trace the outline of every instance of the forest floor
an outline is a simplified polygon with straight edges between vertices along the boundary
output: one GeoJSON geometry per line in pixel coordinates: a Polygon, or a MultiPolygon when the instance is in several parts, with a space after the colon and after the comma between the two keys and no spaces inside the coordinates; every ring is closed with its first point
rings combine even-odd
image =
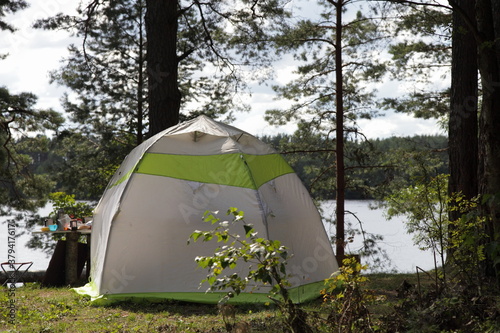
{"type": "MultiPolygon", "coordinates": [[[[0,332],[146,332],[228,332],[224,322],[239,323],[241,330],[233,330],[233,332],[282,332],[281,315],[274,305],[256,305],[236,306],[233,316],[221,316],[216,305],[192,304],[168,301],[160,303],[119,303],[108,306],[91,305],[89,298],[80,295],[68,288],[45,288],[36,283],[29,283],[15,289],[15,295],[9,294],[6,287],[0,295],[0,332]],[[15,310],[15,316],[10,317],[11,309],[15,310]]],[[[365,288],[382,300],[368,307],[374,319],[387,315],[395,304],[400,301],[401,293],[410,289],[417,291],[419,287],[428,288],[433,286],[431,277],[425,275],[407,274],[367,274],[368,279],[365,288]]],[[[308,312],[315,313],[318,318],[329,316],[321,300],[319,299],[301,307],[308,312]]]]}

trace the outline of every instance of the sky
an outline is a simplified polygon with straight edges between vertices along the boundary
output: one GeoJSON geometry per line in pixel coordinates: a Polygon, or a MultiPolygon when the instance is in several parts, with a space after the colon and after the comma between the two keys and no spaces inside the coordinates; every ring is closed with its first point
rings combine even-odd
{"type": "MultiPolygon", "coordinates": [[[[0,54],[9,53],[8,57],[0,62],[0,86],[6,86],[12,93],[31,92],[38,96],[38,108],[51,108],[62,112],[60,100],[66,89],[49,83],[49,72],[60,67],[60,62],[67,54],[67,46],[72,43],[78,44],[82,41],[73,38],[63,31],[53,31],[35,30],[30,27],[36,19],[49,17],[63,11],[67,13],[74,10],[77,2],[70,0],[42,0],[33,4],[29,8],[6,18],[19,29],[14,34],[6,32],[0,32],[0,54]]],[[[408,115],[389,112],[371,120],[362,120],[358,122],[362,133],[371,139],[398,136],[424,135],[443,134],[436,122],[432,120],[416,119],[408,115]]],[[[279,133],[292,133],[296,127],[292,126],[275,127],[268,124],[264,119],[265,110],[282,105],[285,101],[275,99],[275,94],[270,88],[258,87],[251,96],[245,95],[240,97],[246,102],[250,104],[253,109],[248,113],[240,113],[236,115],[237,119],[232,125],[254,135],[273,135],[279,133]]],[[[401,88],[394,84],[379,87],[380,91],[386,94],[397,94],[401,88]]],[[[292,77],[293,66],[283,66],[279,69],[281,78],[292,77]]]]}

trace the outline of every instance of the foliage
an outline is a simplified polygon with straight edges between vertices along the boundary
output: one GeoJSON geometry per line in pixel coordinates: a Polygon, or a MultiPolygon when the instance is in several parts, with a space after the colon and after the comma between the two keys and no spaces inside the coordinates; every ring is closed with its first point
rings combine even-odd
{"type": "Polygon", "coordinates": [[[369,195],[378,200],[383,201],[389,196],[397,192],[401,189],[415,185],[419,182],[439,174],[449,174],[447,147],[448,144],[446,136],[415,136],[413,137],[395,137],[382,140],[378,139],[371,142],[375,147],[373,157],[375,160],[374,164],[379,165],[380,167],[366,173],[370,182],[371,187],[366,187],[369,195]]]}
{"type": "MultiPolygon", "coordinates": [[[[470,200],[466,199],[463,194],[459,193],[451,196],[448,202],[448,210],[459,212],[459,219],[449,222],[448,249],[449,260],[453,266],[458,278],[469,286],[476,288],[481,288],[484,281],[485,262],[487,254],[487,246],[490,242],[486,233],[485,228],[487,218],[480,212],[480,201],[477,197],[470,200]]],[[[493,256],[493,260],[498,260],[498,256],[493,256]]]]}
{"type": "Polygon", "coordinates": [[[480,288],[484,280],[484,261],[486,257],[486,245],[489,241],[485,231],[486,218],[480,212],[478,199],[466,200],[461,193],[453,193],[450,197],[447,192],[448,186],[448,175],[442,174],[422,179],[414,185],[401,190],[387,198],[387,216],[390,218],[397,215],[403,215],[407,217],[406,223],[407,231],[413,234],[415,244],[422,249],[431,249],[439,258],[439,270],[436,262],[435,273],[440,275],[441,287],[445,288],[449,284],[464,284],[474,289],[480,288]],[[450,211],[458,212],[459,219],[449,221],[450,211]]]}
{"type": "Polygon", "coordinates": [[[66,214],[75,218],[81,218],[89,216],[92,216],[93,210],[92,205],[87,202],[76,202],[74,194],[67,194],[63,192],[56,192],[50,194],[50,201],[52,204],[53,210],[51,215],[54,219],[58,217],[60,211],[62,211],[66,214]]]}
{"type": "MultiPolygon", "coordinates": [[[[447,137],[441,135],[431,136],[423,136],[418,135],[410,137],[394,137],[370,140],[370,142],[360,141],[346,143],[346,167],[349,171],[346,178],[346,199],[382,199],[390,193],[400,188],[414,184],[415,174],[421,170],[420,165],[424,166],[428,164],[428,169],[435,169],[435,173],[448,173],[447,137]],[[400,163],[405,160],[409,163],[400,163]]],[[[332,200],[331,190],[335,185],[335,175],[333,166],[335,149],[331,141],[327,140],[320,135],[312,133],[310,128],[303,126],[299,126],[299,130],[292,134],[279,134],[272,136],[263,136],[259,138],[279,151],[298,175],[315,200],[332,200]]]]}
{"type": "MultiPolygon", "coordinates": [[[[170,79],[175,73],[165,73],[153,64],[149,64],[146,52],[148,40],[146,23],[144,17],[147,12],[147,1],[141,0],[113,1],[98,2],[89,0],[81,3],[77,9],[77,17],[61,14],[36,21],[35,27],[46,29],[67,29],[83,40],[82,46],[73,45],[69,47],[70,57],[63,60],[63,67],[51,74],[52,81],[67,86],[77,94],[77,98],[65,96],[64,107],[72,116],[74,121],[87,128],[87,132],[100,132],[106,129],[118,133],[125,131],[135,137],[134,144],[139,144],[148,132],[150,94],[157,86],[170,79]]],[[[249,109],[234,93],[244,88],[249,75],[254,79],[266,71],[256,71],[246,76],[239,72],[240,68],[254,69],[268,65],[265,59],[273,56],[267,50],[264,29],[276,25],[272,18],[286,16],[284,1],[263,2],[242,0],[236,5],[231,1],[176,1],[178,11],[172,14],[176,22],[177,35],[173,43],[175,59],[169,59],[178,69],[179,92],[182,97],[180,119],[185,120],[204,113],[215,118],[225,115],[232,120],[232,111],[249,109]],[[252,61],[259,56],[259,61],[252,61]]]]}
{"type": "Polygon", "coordinates": [[[374,323],[372,322],[368,306],[384,299],[377,297],[371,292],[365,288],[368,278],[362,275],[362,271],[367,269],[367,265],[361,265],[355,257],[343,259],[342,265],[339,272],[333,274],[330,278],[325,281],[327,287],[322,291],[324,306],[328,308],[330,312],[328,319],[329,326],[337,332],[373,332],[375,328],[374,323]]]}
{"type": "Polygon", "coordinates": [[[381,103],[381,107],[398,112],[412,114],[416,117],[427,119],[432,118],[441,119],[446,118],[449,111],[449,85],[443,86],[441,83],[449,80],[451,64],[451,13],[438,6],[416,6],[409,4],[400,4],[392,0],[391,9],[395,14],[397,19],[390,23],[392,32],[399,38],[394,38],[388,48],[388,52],[392,58],[392,64],[390,68],[391,78],[399,81],[400,85],[405,91],[405,95],[401,97],[386,96],[381,103]],[[441,76],[440,85],[435,84],[436,75],[441,76]],[[409,82],[407,86],[402,82],[409,82]]]}
{"type": "MultiPolygon", "coordinates": [[[[256,68],[264,66],[265,60],[251,61],[258,56],[271,56],[266,50],[262,23],[266,21],[266,27],[273,24],[271,18],[286,15],[282,1],[258,2],[242,0],[237,7],[232,1],[176,1],[178,11],[170,14],[173,20],[177,20],[175,27],[177,33],[174,43],[167,48],[175,58],[169,60],[177,69],[176,74],[163,70],[148,62],[146,24],[147,2],[143,0],[111,1],[97,1],[89,0],[78,4],[76,17],[60,13],[55,16],[38,20],[34,27],[46,29],[66,29],[83,41],[81,45],[73,44],[68,47],[69,56],[61,61],[61,68],[50,73],[51,82],[68,87],[73,93],[63,96],[63,106],[71,122],[75,124],[58,133],[54,145],[56,163],[49,169],[58,181],[58,190],[74,193],[81,199],[96,198],[102,193],[109,177],[130,150],[148,137],[151,126],[150,103],[152,91],[163,90],[155,88],[169,81],[179,85],[178,95],[182,97],[180,120],[185,120],[201,114],[232,119],[232,112],[248,108],[234,92],[243,90],[248,78],[236,73],[241,68],[256,68]]],[[[179,110],[170,110],[163,98],[162,113],[179,113],[179,110]]],[[[261,72],[256,70],[252,78],[259,76],[261,72]]],[[[168,57],[164,48],[162,59],[168,57]]],[[[162,31],[158,27],[152,31],[162,31]]],[[[164,39],[164,32],[159,36],[164,39]]]]}
{"type": "Polygon", "coordinates": [[[200,239],[206,242],[213,240],[227,244],[217,248],[213,256],[200,256],[195,259],[199,266],[209,270],[207,278],[202,281],[210,284],[209,291],[231,289],[221,301],[223,303],[246,289],[250,283],[255,282],[259,285],[266,285],[270,287],[270,299],[276,303],[285,316],[284,324],[288,326],[293,333],[306,332],[310,330],[306,322],[306,314],[292,302],[287,290],[289,286],[286,264],[289,255],[288,249],[278,241],[258,237],[253,225],[244,222],[244,213],[236,208],[230,208],[226,214],[234,216],[232,221],[222,221],[213,215],[218,212],[205,212],[204,221],[216,225],[215,229],[208,231],[194,231],[189,238],[196,242],[200,239]],[[221,275],[228,270],[234,270],[238,264],[242,265],[244,263],[249,264],[246,273],[241,273],[237,271],[227,275],[221,275]],[[246,239],[242,239],[237,233],[231,232],[230,227],[241,225],[245,234],[246,239]]]}
{"type": "Polygon", "coordinates": [[[74,193],[79,200],[94,200],[100,197],[104,191],[111,177],[119,166],[123,159],[132,149],[132,145],[124,144],[119,137],[110,138],[111,133],[105,134],[85,134],[75,133],[71,131],[64,131],[50,141],[50,154],[44,166],[56,183],[56,190],[69,193],[74,193]]]}
{"type": "Polygon", "coordinates": [[[293,51],[296,63],[295,78],[282,86],[274,85],[274,89],[280,97],[290,100],[293,104],[288,108],[270,110],[266,111],[266,119],[273,124],[284,124],[294,120],[322,134],[327,138],[333,133],[334,120],[336,116],[336,97],[335,84],[338,79],[335,72],[343,70],[343,87],[345,115],[346,127],[352,135],[357,136],[353,123],[360,117],[370,118],[375,112],[373,105],[374,92],[362,87],[362,83],[380,79],[386,68],[382,61],[375,56],[374,48],[378,47],[380,41],[384,38],[378,28],[384,26],[378,23],[384,21],[372,10],[358,11],[352,16],[344,15],[341,32],[336,27],[337,13],[345,13],[349,8],[350,1],[339,4],[320,0],[318,13],[309,19],[296,18],[283,24],[275,40],[276,47],[280,52],[293,51]],[[342,50],[342,68],[337,68],[335,51],[338,47],[342,50]],[[337,31],[342,35],[336,36],[337,31]]]}
{"type": "MultiPolygon", "coordinates": [[[[498,297],[493,288],[480,296],[472,287],[457,285],[454,289],[450,289],[444,294],[436,295],[434,285],[429,285],[430,289],[422,286],[415,289],[415,285],[393,305],[391,310],[381,318],[383,326],[382,332],[430,332],[470,333],[497,332],[500,328],[500,314],[498,310],[498,297]]],[[[488,285],[489,289],[494,286],[488,285]]]]}
{"type": "MultiPolygon", "coordinates": [[[[49,201],[52,205],[52,212],[47,216],[39,217],[37,215],[26,225],[31,230],[35,225],[39,225],[42,221],[50,218],[56,223],[60,212],[59,211],[63,212],[76,219],[83,219],[85,217],[92,216],[93,210],[93,204],[89,202],[79,202],[75,200],[75,194],[67,194],[63,192],[55,192],[49,194],[49,201]]],[[[30,239],[26,245],[29,248],[33,248],[40,249],[48,255],[52,255],[53,251],[55,248],[56,244],[54,240],[64,239],[64,235],[59,235],[47,234],[32,234],[30,239]]],[[[80,242],[86,242],[87,238],[82,236],[80,242]]]]}
{"type": "Polygon", "coordinates": [[[388,219],[402,214],[408,218],[405,222],[408,232],[413,234],[414,243],[424,250],[431,249],[435,256],[439,256],[441,266],[444,267],[445,263],[445,252],[448,247],[448,212],[447,205],[448,201],[447,188],[447,183],[448,175],[436,175],[438,176],[422,179],[414,185],[401,190],[401,191],[392,195],[387,198],[387,213],[388,219]]]}
{"type": "MultiPolygon", "coordinates": [[[[27,147],[33,150],[43,147],[44,137],[37,135],[38,133],[57,129],[63,122],[62,117],[56,112],[50,109],[44,110],[36,108],[37,97],[33,94],[28,92],[21,92],[17,94],[13,94],[3,85],[0,89],[0,216],[11,215],[9,222],[13,222],[18,226],[20,221],[24,219],[46,203],[46,196],[53,185],[46,175],[34,175],[31,166],[34,159],[25,153],[27,147]]],[[[4,20],[6,15],[15,13],[28,7],[28,2],[21,0],[8,0],[0,2],[0,32],[7,31],[12,32],[16,30],[14,26],[4,20]]],[[[0,61],[9,55],[0,54],[0,61]]]]}
{"type": "Polygon", "coordinates": [[[280,262],[287,259],[286,247],[281,246],[279,241],[271,242],[262,238],[257,238],[257,234],[253,228],[253,225],[246,224],[243,219],[244,213],[234,208],[230,208],[227,213],[234,216],[232,223],[225,221],[220,222],[220,218],[213,216],[219,212],[206,212],[204,215],[204,221],[213,224],[218,224],[215,229],[208,231],[197,231],[193,232],[190,238],[195,242],[199,239],[205,241],[210,241],[215,238],[218,242],[222,242],[228,245],[217,248],[214,256],[202,257],[197,257],[195,260],[201,268],[208,268],[209,274],[206,279],[202,281],[210,284],[209,290],[223,290],[228,288],[232,289],[234,293],[227,294],[227,297],[232,297],[241,293],[246,288],[249,281],[254,279],[268,285],[272,286],[272,293],[279,293],[279,288],[287,285],[286,279],[282,275],[285,271],[285,262],[280,262]],[[226,268],[234,269],[239,259],[245,262],[256,263],[257,267],[254,269],[250,266],[248,279],[241,278],[237,273],[229,276],[218,277],[226,268]],[[236,234],[230,234],[229,227],[236,222],[242,222],[245,236],[250,241],[240,240],[240,236],[236,234]],[[278,265],[279,275],[275,278],[272,274],[272,268],[278,265]],[[275,284],[276,278],[279,281],[283,280],[284,285],[275,284]],[[267,255],[276,252],[273,256],[267,255]],[[252,245],[254,241],[256,245],[252,245]]]}
{"type": "Polygon", "coordinates": [[[440,267],[435,266],[435,289],[424,292],[419,289],[405,298],[402,303],[394,307],[394,311],[387,321],[396,320],[392,324],[396,331],[441,332],[481,332],[485,329],[495,331],[498,327],[499,313],[496,309],[496,292],[485,277],[485,260],[488,254],[487,245],[490,241],[485,232],[486,219],[479,208],[481,202],[476,198],[467,201],[462,193],[455,193],[448,196],[447,175],[427,175],[413,186],[408,187],[389,197],[387,213],[390,217],[399,214],[407,216],[408,231],[415,233],[415,242],[423,248],[431,248],[440,255],[440,267]],[[449,221],[450,211],[458,212],[458,219],[449,221]]]}
{"type": "Polygon", "coordinates": [[[5,14],[11,14],[15,13],[20,10],[24,9],[28,7],[28,3],[23,0],[5,0],[0,3],[0,31],[6,30],[11,32],[15,32],[15,27],[9,23],[4,21],[5,14]]]}
{"type": "MultiPolygon", "coordinates": [[[[143,30],[145,6],[144,1],[110,1],[107,5],[97,10],[91,19],[85,19],[87,9],[83,4],[77,9],[78,17],[73,17],[60,15],[47,19],[38,21],[34,27],[52,29],[66,29],[85,40],[83,47],[72,44],[68,47],[69,57],[63,60],[61,69],[51,72],[51,82],[68,87],[73,91],[71,98],[66,94],[63,99],[63,106],[72,121],[79,125],[75,130],[83,135],[98,134],[102,136],[108,135],[112,141],[122,141],[124,145],[141,144],[147,119],[147,87],[145,59],[145,36],[143,30]]],[[[106,142],[104,138],[102,144],[106,142]]]]}
{"type": "Polygon", "coordinates": [[[34,136],[40,132],[57,128],[63,121],[61,116],[53,110],[42,110],[35,108],[37,97],[30,93],[11,94],[7,88],[0,86],[0,199],[0,205],[3,215],[9,214],[11,209],[33,211],[45,204],[47,195],[53,185],[46,175],[37,175],[32,173],[31,166],[33,158],[25,153],[29,149],[33,151],[43,146],[44,136],[34,136]]]}
{"type": "Polygon", "coordinates": [[[58,190],[77,194],[79,199],[95,199],[101,195],[109,179],[123,159],[134,146],[141,143],[147,131],[147,87],[145,57],[144,15],[145,9],[144,1],[108,1],[98,7],[92,18],[85,17],[87,8],[83,3],[79,6],[76,17],[61,14],[36,22],[35,27],[50,29],[67,29],[84,41],[84,45],[80,46],[73,44],[68,47],[69,57],[61,61],[61,68],[50,73],[51,82],[68,87],[73,93],[63,96],[62,101],[63,107],[71,122],[77,124],[58,132],[52,143],[52,162],[48,169],[58,183],[58,190]]]}

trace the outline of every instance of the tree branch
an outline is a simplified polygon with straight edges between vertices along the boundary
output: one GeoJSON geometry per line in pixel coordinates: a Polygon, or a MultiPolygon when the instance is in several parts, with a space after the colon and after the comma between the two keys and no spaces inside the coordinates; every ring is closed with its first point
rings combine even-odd
{"type": "Polygon", "coordinates": [[[87,5],[86,10],[87,17],[86,18],[83,22],[84,26],[84,38],[82,44],[83,51],[84,57],[87,61],[88,64],[90,64],[91,60],[86,50],[87,39],[89,35],[91,28],[92,24],[91,23],[94,15],[97,8],[100,4],[100,0],[93,0],[93,1],[87,5]]]}
{"type": "Polygon", "coordinates": [[[203,29],[206,35],[205,39],[205,43],[207,43],[209,48],[216,56],[219,59],[224,63],[231,69],[231,73],[235,72],[234,66],[229,59],[225,57],[215,48],[215,44],[212,38],[211,32],[209,30],[206,24],[206,19],[203,11],[202,4],[199,0],[195,0],[194,2],[195,2],[199,12],[201,18],[203,29]]]}
{"type": "Polygon", "coordinates": [[[327,152],[336,152],[336,150],[334,149],[316,149],[314,150],[297,150],[280,152],[280,154],[284,154],[284,155],[288,154],[301,153],[310,153],[327,152]]]}

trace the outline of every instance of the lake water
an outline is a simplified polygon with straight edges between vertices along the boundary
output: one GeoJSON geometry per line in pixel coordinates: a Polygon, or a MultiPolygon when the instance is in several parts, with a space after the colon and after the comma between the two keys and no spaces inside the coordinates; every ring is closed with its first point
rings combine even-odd
{"type": "MultiPolygon", "coordinates": [[[[15,244],[15,258],[16,262],[25,262],[32,261],[33,264],[29,271],[38,270],[45,270],[48,266],[51,257],[39,250],[27,249],[26,244],[32,236],[29,232],[21,236],[22,228],[18,228],[14,231],[17,236],[15,244]]],[[[9,248],[8,227],[7,223],[3,222],[7,219],[2,216],[0,226],[0,262],[7,262],[9,258],[8,253],[9,248]]],[[[40,216],[47,216],[52,210],[51,204],[40,210],[39,211],[40,216]]]]}
{"type": "MultiPolygon", "coordinates": [[[[353,228],[360,229],[360,223],[362,223],[362,229],[369,234],[381,235],[384,239],[378,242],[379,247],[387,256],[389,260],[382,262],[382,267],[377,271],[389,272],[394,271],[404,273],[416,271],[416,266],[424,270],[429,270],[434,268],[434,259],[431,251],[422,251],[414,245],[411,235],[406,232],[404,221],[404,217],[396,217],[389,220],[385,218],[383,209],[371,209],[370,206],[374,202],[367,200],[347,200],[345,204],[346,215],[345,220],[346,224],[351,223],[353,228]]],[[[359,235],[354,237],[354,241],[347,246],[346,253],[357,253],[363,242],[363,238],[359,235]]],[[[322,204],[325,217],[333,216],[336,206],[334,201],[329,201],[322,204]]],[[[335,234],[335,226],[331,224],[325,224],[325,228],[330,236],[335,234]]],[[[363,264],[371,264],[375,258],[365,257],[361,259],[363,264]]]]}
{"type": "MultiPolygon", "coordinates": [[[[354,228],[359,228],[359,224],[358,219],[362,222],[364,231],[368,233],[377,234],[382,236],[383,240],[379,242],[379,246],[387,255],[390,260],[383,263],[381,270],[387,272],[393,271],[402,272],[414,272],[417,266],[425,270],[433,269],[434,265],[432,253],[421,251],[413,244],[411,235],[407,234],[404,227],[403,218],[394,218],[388,221],[383,214],[383,210],[379,209],[372,210],[369,206],[372,201],[366,201],[348,200],[346,203],[346,210],[356,215],[356,218],[349,214],[346,217],[346,222],[351,222],[354,228]]],[[[27,261],[33,261],[34,263],[31,270],[46,270],[51,257],[42,252],[24,247],[32,235],[26,234],[16,239],[16,261],[20,262],[27,261]]],[[[0,262],[6,262],[8,259],[8,226],[4,223],[0,223],[0,262]]],[[[356,236],[353,241],[346,250],[346,253],[352,252],[356,253],[362,243],[362,236],[356,236]]],[[[335,202],[325,202],[322,206],[327,215],[332,216],[335,209],[335,202]]],[[[325,228],[330,235],[335,234],[335,228],[333,225],[326,223],[325,228]]],[[[51,206],[44,208],[39,212],[41,216],[46,216],[51,210],[51,206]]],[[[373,259],[366,257],[361,261],[370,265],[373,259]]]]}

